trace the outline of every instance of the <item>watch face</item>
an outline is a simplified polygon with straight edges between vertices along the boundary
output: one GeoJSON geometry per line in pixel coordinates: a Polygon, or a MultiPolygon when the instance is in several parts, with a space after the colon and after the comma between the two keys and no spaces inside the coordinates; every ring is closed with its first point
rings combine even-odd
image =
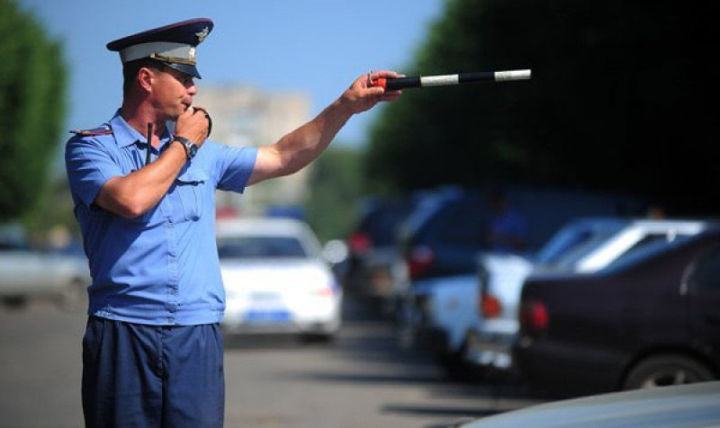
{"type": "Polygon", "coordinates": [[[194,144],[190,143],[188,148],[191,157],[194,157],[197,151],[197,146],[194,144]]]}

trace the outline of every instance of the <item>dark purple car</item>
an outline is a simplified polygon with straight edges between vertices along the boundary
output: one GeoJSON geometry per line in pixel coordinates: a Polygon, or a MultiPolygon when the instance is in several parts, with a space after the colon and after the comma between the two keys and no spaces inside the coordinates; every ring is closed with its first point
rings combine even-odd
{"type": "Polygon", "coordinates": [[[530,276],[524,284],[519,311],[521,330],[513,349],[514,357],[523,375],[535,386],[548,391],[577,394],[685,383],[715,379],[720,375],[720,231],[716,228],[692,238],[678,238],[674,241],[650,245],[640,252],[628,255],[599,273],[587,275],[530,276]]]}

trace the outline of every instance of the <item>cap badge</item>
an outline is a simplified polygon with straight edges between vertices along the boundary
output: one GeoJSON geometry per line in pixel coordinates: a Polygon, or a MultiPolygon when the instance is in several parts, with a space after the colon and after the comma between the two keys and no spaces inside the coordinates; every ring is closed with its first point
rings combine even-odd
{"type": "Polygon", "coordinates": [[[192,60],[196,60],[196,49],[195,47],[191,47],[188,52],[189,59],[192,60]]]}
{"type": "Polygon", "coordinates": [[[198,43],[201,43],[206,38],[210,31],[208,27],[206,25],[203,30],[195,34],[198,39],[198,43]]]}

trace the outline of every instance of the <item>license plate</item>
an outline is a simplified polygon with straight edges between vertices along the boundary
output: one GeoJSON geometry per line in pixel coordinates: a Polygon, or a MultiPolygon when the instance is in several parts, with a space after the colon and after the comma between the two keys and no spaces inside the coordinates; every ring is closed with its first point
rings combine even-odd
{"type": "Polygon", "coordinates": [[[285,310],[267,310],[265,311],[253,310],[246,313],[245,317],[245,321],[249,323],[281,323],[286,322],[290,320],[290,313],[285,310]]]}
{"type": "Polygon", "coordinates": [[[255,292],[250,294],[250,298],[253,302],[260,303],[271,303],[280,301],[281,299],[279,294],[270,292],[255,292]]]}

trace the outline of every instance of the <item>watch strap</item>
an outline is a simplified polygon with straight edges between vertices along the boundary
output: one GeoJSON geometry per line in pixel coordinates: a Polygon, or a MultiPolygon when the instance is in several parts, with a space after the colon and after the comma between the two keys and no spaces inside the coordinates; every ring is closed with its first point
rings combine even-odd
{"type": "Polygon", "coordinates": [[[188,160],[192,158],[195,154],[196,150],[196,146],[191,141],[186,138],[179,136],[174,136],[173,141],[178,141],[182,145],[185,150],[186,156],[188,160]],[[192,149],[194,148],[195,150],[192,149]]]}

